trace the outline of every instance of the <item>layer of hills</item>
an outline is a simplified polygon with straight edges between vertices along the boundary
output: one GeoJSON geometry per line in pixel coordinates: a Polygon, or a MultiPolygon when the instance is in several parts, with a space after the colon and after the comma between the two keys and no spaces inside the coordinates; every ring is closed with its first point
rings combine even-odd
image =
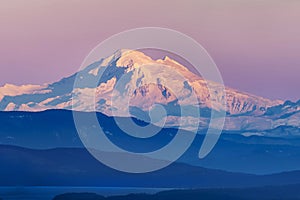
{"type": "MultiPolygon", "coordinates": [[[[78,161],[78,164],[88,165],[87,162],[82,163],[76,152],[86,151],[80,139],[74,124],[72,111],[62,110],[49,110],[41,112],[0,112],[0,153],[2,168],[6,165],[8,170],[14,171],[13,165],[24,171],[24,166],[27,162],[34,169],[36,164],[38,168],[50,164],[54,166],[57,158],[54,156],[64,156],[63,160],[65,163],[57,169],[62,170],[66,167],[66,171],[71,170],[71,166],[77,166],[68,163],[71,158],[78,161]],[[22,160],[23,155],[27,158],[22,160]],[[22,148],[30,149],[28,151],[22,148]],[[52,154],[49,152],[57,152],[52,154]]],[[[270,174],[289,171],[299,170],[300,162],[300,137],[270,137],[253,135],[248,137],[243,136],[243,132],[237,130],[234,135],[231,131],[223,131],[218,142],[208,156],[203,159],[199,159],[198,154],[204,138],[204,134],[198,134],[189,148],[178,161],[189,165],[234,172],[238,172],[256,174],[270,174]]],[[[100,113],[97,113],[99,123],[107,138],[119,147],[130,152],[152,152],[165,146],[174,139],[178,131],[176,128],[163,128],[154,136],[150,138],[137,138],[129,135],[118,127],[114,118],[100,113]]],[[[81,127],[88,133],[94,132],[94,127],[92,121],[81,127]]],[[[77,114],[86,119],[92,118],[92,113],[81,112],[77,114]]],[[[281,126],[280,130],[269,130],[268,134],[278,134],[285,128],[281,126]]],[[[139,125],[143,126],[148,125],[144,122],[134,119],[139,125]]],[[[127,118],[119,118],[118,123],[122,122],[122,119],[126,122],[127,118]]],[[[184,131],[184,134],[192,134],[188,131],[184,131]]],[[[78,169],[72,169],[75,173],[78,169]]],[[[295,176],[296,180],[300,176],[295,176]]],[[[86,156],[90,157],[87,152],[86,156]]],[[[28,170],[32,169],[28,166],[28,170]]]]}

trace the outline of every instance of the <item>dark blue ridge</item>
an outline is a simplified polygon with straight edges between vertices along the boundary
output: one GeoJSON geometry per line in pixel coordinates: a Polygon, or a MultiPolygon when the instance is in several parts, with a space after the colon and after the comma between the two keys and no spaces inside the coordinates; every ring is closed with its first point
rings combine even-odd
{"type": "MultiPolygon", "coordinates": [[[[288,136],[300,130],[294,127],[281,126],[271,130],[264,131],[273,135],[281,135],[284,137],[274,137],[256,136],[244,137],[242,131],[223,131],[219,141],[209,155],[203,159],[199,159],[198,155],[206,130],[202,130],[196,137],[192,144],[178,161],[189,165],[235,172],[258,174],[269,174],[289,171],[300,170],[300,137],[288,136]]],[[[50,110],[42,112],[0,112],[0,144],[18,146],[33,149],[39,149],[41,150],[59,148],[84,148],[74,124],[72,111],[62,110],[50,110]]],[[[100,113],[97,113],[99,123],[108,138],[116,145],[125,150],[135,152],[147,152],[156,150],[170,143],[179,129],[173,128],[164,128],[156,135],[150,138],[144,139],[136,138],[125,133],[119,127],[115,125],[115,119],[100,113]]],[[[142,126],[153,126],[146,122],[133,118],[134,122],[142,126]]],[[[83,113],[79,112],[78,114],[87,118],[94,113],[83,113]]],[[[256,134],[257,130],[250,130],[251,134],[256,134]]],[[[127,118],[118,118],[122,120],[126,122],[127,118]]],[[[191,134],[187,130],[185,134],[191,134]]]]}

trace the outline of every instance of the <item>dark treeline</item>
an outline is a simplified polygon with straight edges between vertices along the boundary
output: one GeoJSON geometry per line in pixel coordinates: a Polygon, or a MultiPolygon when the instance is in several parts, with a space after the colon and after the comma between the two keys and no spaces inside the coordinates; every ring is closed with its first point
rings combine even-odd
{"type": "Polygon", "coordinates": [[[56,196],[53,200],[188,200],[197,200],[201,199],[208,200],[218,200],[222,199],[239,200],[251,200],[255,199],[266,200],[278,200],[282,199],[287,200],[293,200],[300,199],[300,185],[288,185],[290,186],[266,187],[255,188],[235,189],[208,189],[186,190],[176,190],[160,192],[152,195],[148,194],[132,194],[120,196],[114,196],[106,197],[92,193],[72,193],[64,194],[56,196]]]}

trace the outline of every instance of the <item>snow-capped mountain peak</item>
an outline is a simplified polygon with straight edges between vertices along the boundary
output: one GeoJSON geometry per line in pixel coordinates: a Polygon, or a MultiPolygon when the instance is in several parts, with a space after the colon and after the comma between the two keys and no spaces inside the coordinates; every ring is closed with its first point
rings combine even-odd
{"type": "MultiPolygon", "coordinates": [[[[230,129],[235,129],[244,125],[248,120],[240,120],[245,116],[251,116],[255,117],[264,115],[270,107],[282,104],[284,102],[277,100],[275,101],[242,92],[229,88],[225,88],[226,96],[220,91],[223,87],[219,84],[205,80],[199,76],[193,73],[185,66],[173,59],[167,56],[162,59],[155,60],[141,52],[136,50],[132,50],[123,49],[117,51],[109,57],[99,60],[71,76],[50,84],[40,85],[22,85],[24,86],[6,85],[0,88],[0,110],[10,111],[14,110],[31,111],[38,111],[50,109],[72,109],[80,111],[96,111],[104,113],[108,115],[121,115],[129,113],[136,117],[137,113],[147,116],[147,113],[152,109],[154,104],[162,105],[168,112],[168,118],[166,122],[168,126],[178,126],[178,118],[181,113],[177,113],[178,107],[183,106],[201,110],[202,115],[201,122],[204,127],[209,121],[208,119],[210,110],[222,111],[223,108],[229,115],[226,126],[230,129]],[[197,102],[191,97],[192,93],[196,95],[200,102],[197,102]],[[127,97],[130,97],[129,107],[124,104],[127,97]],[[79,79],[79,85],[73,85],[76,77],[79,79]],[[226,99],[227,107],[223,107],[222,99],[226,99]],[[214,95],[211,94],[207,87],[209,83],[214,95]],[[112,98],[116,99],[112,103],[112,98]]],[[[190,127],[193,123],[193,116],[186,116],[186,125],[190,127]]]]}
{"type": "Polygon", "coordinates": [[[135,67],[140,66],[146,64],[152,63],[153,61],[150,57],[141,52],[136,50],[122,49],[121,50],[117,50],[114,54],[104,59],[103,60],[100,65],[101,66],[109,66],[115,63],[117,64],[114,64],[118,67],[135,67]]]}

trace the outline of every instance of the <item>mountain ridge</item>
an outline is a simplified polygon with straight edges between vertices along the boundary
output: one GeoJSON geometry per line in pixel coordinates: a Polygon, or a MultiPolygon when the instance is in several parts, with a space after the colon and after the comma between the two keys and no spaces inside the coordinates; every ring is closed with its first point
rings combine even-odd
{"type": "MultiPolygon", "coordinates": [[[[300,129],[295,130],[288,127],[281,127],[277,129],[261,131],[257,130],[249,131],[227,131],[223,130],[217,144],[209,155],[203,159],[199,159],[198,154],[207,130],[199,131],[190,147],[178,161],[183,163],[187,163],[191,165],[237,172],[242,172],[258,174],[265,174],[276,173],[284,171],[290,171],[299,169],[300,163],[300,152],[298,151],[300,146],[300,129]],[[261,136],[256,135],[255,133],[261,133],[261,136]],[[254,168],[252,163],[256,163],[254,168]]],[[[73,119],[73,112],[68,110],[48,110],[41,112],[22,112],[18,111],[8,112],[0,112],[0,137],[1,145],[11,145],[40,150],[58,148],[85,148],[77,132],[73,119]]],[[[96,113],[99,123],[103,132],[108,139],[122,149],[132,152],[151,152],[163,147],[171,141],[179,130],[176,128],[164,128],[154,136],[146,139],[133,137],[122,130],[116,125],[115,118],[107,116],[101,113],[96,113]]],[[[82,126],[89,134],[95,130],[92,122],[89,121],[82,126]]],[[[83,119],[89,119],[95,113],[77,112],[83,119]]],[[[147,123],[133,119],[137,123],[141,126],[147,126],[147,123]]],[[[118,118],[118,123],[127,122],[127,118],[118,118]]],[[[194,134],[188,131],[184,131],[184,134],[194,134]]]]}
{"type": "Polygon", "coordinates": [[[212,169],[176,162],[165,168],[158,171],[144,174],[130,174],[117,171],[106,166],[96,160],[88,153],[86,149],[72,148],[62,148],[42,150],[35,150],[12,146],[6,146],[0,145],[0,158],[2,165],[0,185],[7,186],[13,186],[17,185],[30,186],[40,185],[47,186],[86,186],[109,187],[159,187],[174,188],[207,187],[235,187],[233,188],[289,184],[300,184],[299,175],[300,171],[294,171],[265,175],[257,175],[245,173],[231,172],[222,170],[212,169]]]}

